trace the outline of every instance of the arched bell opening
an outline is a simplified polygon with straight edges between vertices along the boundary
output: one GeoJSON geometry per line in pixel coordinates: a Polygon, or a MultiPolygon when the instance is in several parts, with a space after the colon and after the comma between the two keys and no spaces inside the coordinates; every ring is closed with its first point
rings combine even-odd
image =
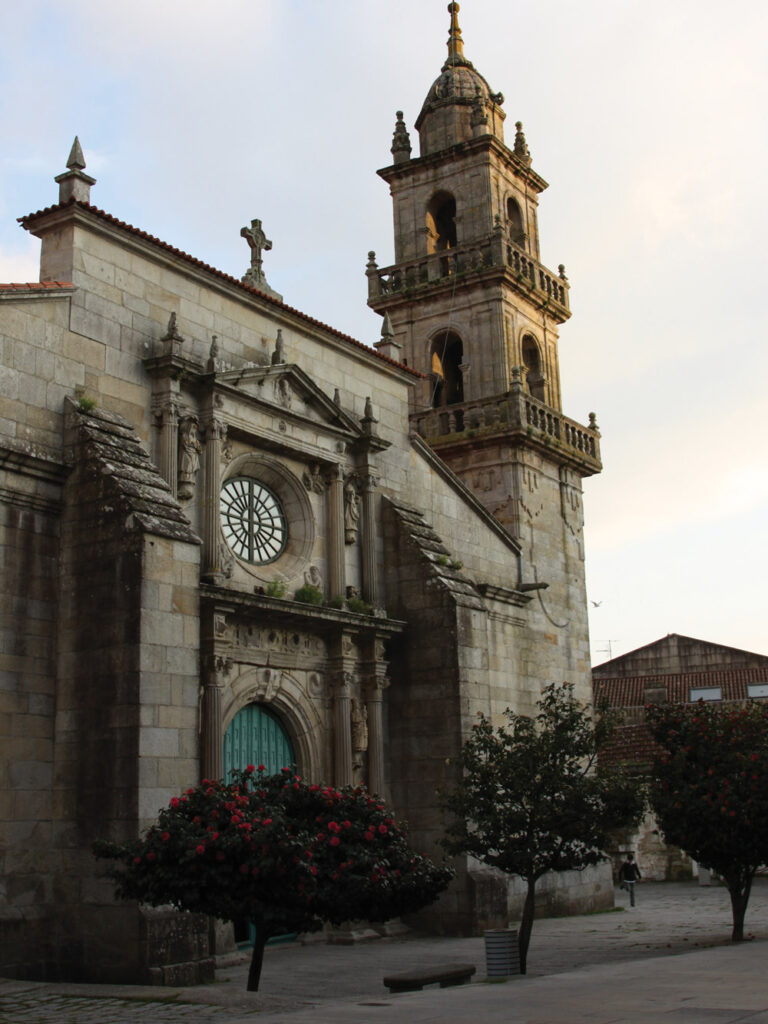
{"type": "Polygon", "coordinates": [[[455,199],[449,192],[441,191],[434,195],[427,206],[426,217],[427,239],[427,252],[430,254],[455,248],[457,244],[456,219],[456,204],[455,199]]]}
{"type": "Polygon", "coordinates": [[[542,372],[540,351],[536,340],[530,335],[525,335],[522,340],[522,355],[527,389],[532,396],[540,400],[545,400],[545,378],[542,372]]]}
{"type": "Polygon", "coordinates": [[[430,363],[433,386],[432,406],[436,408],[442,406],[458,404],[464,402],[463,379],[461,367],[463,360],[463,341],[456,332],[446,331],[433,340],[431,347],[430,363]]]}
{"type": "Polygon", "coordinates": [[[507,222],[510,241],[521,247],[525,247],[526,237],[524,221],[522,211],[520,206],[516,199],[512,197],[507,199],[507,222]]]}

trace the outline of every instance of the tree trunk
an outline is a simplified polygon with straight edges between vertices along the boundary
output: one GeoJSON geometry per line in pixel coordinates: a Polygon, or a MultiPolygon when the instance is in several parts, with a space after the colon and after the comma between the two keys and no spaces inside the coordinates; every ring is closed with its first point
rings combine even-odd
{"type": "Polygon", "coordinates": [[[251,961],[249,969],[247,985],[247,991],[258,991],[263,961],[264,949],[269,936],[268,930],[262,917],[253,921],[255,931],[255,935],[251,961]]]}
{"type": "Polygon", "coordinates": [[[744,940],[744,919],[750,894],[753,875],[749,874],[746,879],[742,878],[731,880],[727,879],[732,909],[732,941],[736,942],[744,940]]]}
{"type": "Polygon", "coordinates": [[[527,878],[527,891],[518,935],[520,964],[520,974],[527,974],[527,955],[535,912],[535,892],[536,878],[527,878]]]}

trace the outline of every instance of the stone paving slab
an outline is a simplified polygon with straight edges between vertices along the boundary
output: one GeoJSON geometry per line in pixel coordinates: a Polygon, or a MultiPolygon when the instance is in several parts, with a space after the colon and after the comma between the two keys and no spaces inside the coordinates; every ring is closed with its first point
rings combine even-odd
{"type": "Polygon", "coordinates": [[[247,960],[220,969],[214,985],[186,988],[33,983],[0,979],[0,1024],[127,1024],[149,1020],[154,1024],[246,1024],[286,1024],[407,1021],[424,1022],[505,1021],[536,1024],[589,1021],[593,1024],[706,1024],[710,1021],[768,1024],[768,879],[760,878],[754,887],[745,927],[757,940],[735,946],[730,943],[730,905],[726,889],[692,884],[646,883],[637,888],[637,908],[628,909],[626,894],[616,891],[618,911],[577,917],[536,920],[529,955],[529,975],[500,984],[486,982],[483,939],[399,937],[351,946],[322,944],[278,946],[266,952],[260,993],[246,992],[247,960]],[[392,996],[383,985],[383,975],[455,960],[477,964],[476,982],[468,986],[392,996]]]}

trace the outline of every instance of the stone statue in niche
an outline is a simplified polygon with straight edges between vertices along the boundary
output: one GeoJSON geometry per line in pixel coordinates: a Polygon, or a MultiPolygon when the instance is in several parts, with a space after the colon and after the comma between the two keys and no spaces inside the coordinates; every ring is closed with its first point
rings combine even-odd
{"type": "Polygon", "coordinates": [[[178,485],[177,490],[178,497],[182,500],[190,500],[194,494],[195,484],[200,462],[201,445],[197,437],[198,422],[196,416],[187,416],[181,420],[179,427],[178,485]]]}
{"type": "Polygon", "coordinates": [[[366,706],[355,696],[351,701],[352,748],[356,753],[368,750],[368,727],[367,722],[368,716],[366,706]]]}
{"type": "Polygon", "coordinates": [[[354,475],[349,475],[344,485],[344,510],[345,544],[352,544],[356,541],[360,514],[360,498],[357,489],[354,475]]]}

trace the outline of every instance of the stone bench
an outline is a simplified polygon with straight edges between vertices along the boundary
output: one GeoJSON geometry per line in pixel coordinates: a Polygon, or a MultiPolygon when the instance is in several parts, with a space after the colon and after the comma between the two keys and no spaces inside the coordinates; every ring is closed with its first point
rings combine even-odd
{"type": "Polygon", "coordinates": [[[434,966],[422,969],[416,969],[383,977],[383,983],[392,992],[419,991],[426,985],[439,983],[441,988],[468,983],[477,970],[473,964],[459,964],[454,963],[434,966]]]}

